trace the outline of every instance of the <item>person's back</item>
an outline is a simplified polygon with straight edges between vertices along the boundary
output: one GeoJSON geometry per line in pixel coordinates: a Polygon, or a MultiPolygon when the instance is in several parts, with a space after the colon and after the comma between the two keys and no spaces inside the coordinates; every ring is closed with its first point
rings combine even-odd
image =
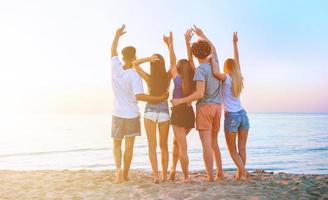
{"type": "Polygon", "coordinates": [[[206,82],[204,95],[203,98],[202,98],[197,101],[197,105],[200,105],[210,103],[221,104],[220,89],[220,81],[217,80],[213,75],[211,66],[209,63],[205,62],[205,63],[200,64],[196,69],[194,80],[201,80],[206,82]]]}
{"type": "Polygon", "coordinates": [[[140,115],[138,106],[135,94],[143,93],[142,81],[140,77],[137,73],[133,68],[126,69],[124,70],[121,62],[117,56],[112,57],[112,58],[112,84],[113,94],[114,106],[113,115],[118,117],[125,118],[134,118],[140,115]]]}
{"type": "Polygon", "coordinates": [[[136,49],[132,46],[126,47],[122,50],[123,59],[125,62],[124,68],[118,57],[117,49],[119,38],[125,34],[125,25],[121,25],[123,26],[117,30],[111,48],[111,56],[112,84],[114,104],[114,109],[112,115],[111,135],[113,139],[113,152],[117,174],[115,182],[120,183],[129,180],[128,175],[129,170],[133,155],[133,149],[135,138],[135,136],[141,136],[140,120],[139,111],[137,103],[136,95],[143,94],[143,87],[141,78],[137,74],[130,66],[132,61],[135,60],[136,49]],[[122,157],[122,140],[125,139],[124,160],[122,157]],[[122,160],[123,160],[123,170],[122,167],[122,160]]]}
{"type": "Polygon", "coordinates": [[[227,74],[226,76],[226,80],[223,82],[222,87],[222,100],[224,111],[231,112],[237,112],[243,109],[242,105],[241,104],[240,98],[233,95],[232,80],[232,78],[230,74],[227,74]]]}
{"type": "Polygon", "coordinates": [[[200,137],[202,144],[204,161],[208,177],[208,181],[214,181],[213,163],[213,159],[215,160],[217,171],[217,179],[221,180],[223,176],[222,164],[220,150],[218,144],[218,132],[220,127],[221,107],[220,87],[220,83],[213,75],[211,66],[208,62],[208,58],[211,53],[215,55],[215,48],[200,29],[195,26],[194,27],[193,31],[202,39],[192,44],[191,50],[193,55],[197,58],[200,65],[196,68],[193,80],[196,81],[196,89],[194,93],[186,97],[172,100],[172,104],[175,106],[185,103],[189,103],[197,99],[196,114],[196,128],[199,132],[200,137]]]}

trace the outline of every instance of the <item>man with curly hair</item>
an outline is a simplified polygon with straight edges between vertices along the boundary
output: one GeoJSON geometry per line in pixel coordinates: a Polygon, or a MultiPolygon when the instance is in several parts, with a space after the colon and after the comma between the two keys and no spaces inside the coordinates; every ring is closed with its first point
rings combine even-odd
{"type": "Polygon", "coordinates": [[[213,165],[215,160],[217,171],[216,176],[218,180],[222,180],[223,176],[222,163],[220,150],[218,144],[218,134],[220,126],[221,110],[220,83],[214,76],[212,72],[211,65],[209,61],[209,56],[212,54],[217,61],[217,57],[215,49],[211,42],[206,37],[201,29],[194,26],[193,31],[198,35],[200,39],[192,45],[192,54],[198,59],[199,65],[196,69],[194,77],[194,81],[196,81],[196,89],[194,93],[186,97],[178,99],[173,99],[172,101],[173,107],[183,103],[190,103],[193,101],[197,100],[196,109],[196,127],[199,132],[203,150],[203,157],[208,177],[208,181],[214,181],[214,176],[213,165]]]}

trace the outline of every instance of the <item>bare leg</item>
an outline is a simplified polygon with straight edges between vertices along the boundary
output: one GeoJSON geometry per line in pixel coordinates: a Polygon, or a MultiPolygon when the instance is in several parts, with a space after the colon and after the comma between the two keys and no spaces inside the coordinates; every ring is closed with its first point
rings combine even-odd
{"type": "Polygon", "coordinates": [[[212,147],[212,143],[211,130],[207,131],[200,131],[199,133],[202,144],[203,152],[203,157],[207,173],[208,179],[210,182],[214,181],[213,164],[213,158],[212,147]]]}
{"type": "Polygon", "coordinates": [[[120,183],[124,181],[123,179],[123,175],[121,167],[122,159],[122,152],[121,148],[122,140],[120,139],[114,139],[113,142],[113,154],[115,162],[116,168],[116,176],[115,183],[120,183]]]}
{"type": "MultiPolygon", "coordinates": [[[[225,132],[225,136],[227,145],[230,155],[232,159],[236,165],[241,175],[246,177],[247,172],[244,166],[244,164],[240,156],[237,151],[236,146],[236,139],[237,133],[235,133],[225,132]]],[[[241,177],[236,177],[236,179],[239,179],[241,177]]]]}
{"type": "Polygon", "coordinates": [[[248,135],[248,130],[246,129],[241,129],[243,130],[239,130],[238,135],[238,151],[241,158],[245,166],[246,164],[246,146],[248,135]]]}
{"type": "Polygon", "coordinates": [[[133,151],[135,139],[135,137],[125,137],[125,147],[124,158],[123,175],[125,181],[127,181],[129,180],[128,175],[132,159],[133,155],[133,151]]]}
{"type": "Polygon", "coordinates": [[[170,171],[170,175],[169,179],[174,181],[175,180],[175,176],[177,163],[179,159],[179,153],[178,144],[176,140],[176,139],[175,135],[173,138],[173,142],[172,157],[172,166],[170,171]]]}
{"type": "MultiPolygon", "coordinates": [[[[248,134],[248,129],[243,129],[238,131],[238,152],[243,162],[244,166],[246,166],[246,145],[248,134]]],[[[241,175],[238,169],[237,173],[237,177],[238,176],[240,177],[241,175]]]]}
{"type": "Polygon", "coordinates": [[[190,181],[188,168],[189,166],[189,160],[187,151],[187,147],[186,132],[185,128],[177,126],[173,126],[174,133],[177,140],[178,145],[179,149],[180,161],[181,167],[184,174],[184,181],[185,183],[189,183],[190,181]]]}
{"type": "Polygon", "coordinates": [[[167,122],[162,122],[158,124],[159,132],[159,140],[161,152],[162,173],[162,180],[165,181],[167,180],[167,173],[169,156],[168,147],[168,137],[170,124],[168,120],[167,122]]]}
{"type": "Polygon", "coordinates": [[[218,181],[221,181],[223,178],[223,174],[222,163],[221,154],[218,143],[218,131],[213,131],[212,134],[212,149],[216,165],[217,172],[216,176],[218,181]]]}
{"type": "Polygon", "coordinates": [[[156,136],[156,123],[148,119],[144,119],[144,123],[147,135],[148,144],[149,158],[151,163],[153,174],[153,179],[154,183],[158,183],[159,182],[158,171],[157,159],[156,150],[157,145],[156,136]]]}

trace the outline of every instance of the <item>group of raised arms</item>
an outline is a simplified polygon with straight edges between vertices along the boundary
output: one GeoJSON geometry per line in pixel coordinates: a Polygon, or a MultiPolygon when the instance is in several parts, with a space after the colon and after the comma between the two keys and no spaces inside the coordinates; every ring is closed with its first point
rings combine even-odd
{"type": "Polygon", "coordinates": [[[221,154],[218,142],[218,136],[220,125],[221,111],[224,110],[224,128],[226,143],[231,157],[237,168],[235,180],[246,180],[249,176],[246,167],[246,145],[249,127],[249,120],[246,112],[243,108],[240,101],[240,95],[243,89],[243,79],[239,59],[237,31],[233,33],[233,58],[226,59],[224,63],[223,72],[220,70],[216,48],[199,27],[194,26],[186,31],[184,35],[188,58],[177,60],[174,49],[173,32],[163,36],[163,40],[169,51],[170,67],[166,71],[165,60],[161,54],[154,54],[149,57],[140,59],[136,59],[136,47],[128,46],[122,49],[122,63],[118,57],[117,48],[120,37],[126,33],[124,24],[116,32],[111,49],[111,58],[112,86],[114,103],[112,117],[113,152],[116,168],[116,182],[120,183],[129,180],[128,175],[133,155],[135,136],[141,136],[141,128],[138,101],[143,101],[147,102],[144,113],[144,124],[147,136],[149,159],[151,164],[154,184],[169,180],[175,181],[176,168],[178,161],[180,161],[185,183],[190,183],[187,135],[196,125],[201,140],[203,157],[208,181],[223,181],[223,172],[221,154]],[[172,164],[168,176],[169,155],[168,146],[169,126],[172,126],[174,134],[172,154],[172,164]],[[161,153],[161,160],[162,172],[160,177],[156,152],[157,146],[157,134],[161,153]],[[174,86],[171,103],[171,116],[168,101],[171,78],[173,80],[174,86]],[[149,63],[150,69],[148,74],[143,68],[145,63],[149,63]],[[146,82],[148,89],[148,93],[144,92],[142,80],[146,82]],[[192,44],[191,41],[194,34],[198,35],[198,40],[192,44]],[[196,116],[191,104],[196,100],[196,116]],[[122,154],[122,142],[124,138],[125,148],[122,154]],[[195,68],[194,57],[199,63],[195,68]],[[214,161],[216,165],[216,173],[214,169],[214,161]]]}

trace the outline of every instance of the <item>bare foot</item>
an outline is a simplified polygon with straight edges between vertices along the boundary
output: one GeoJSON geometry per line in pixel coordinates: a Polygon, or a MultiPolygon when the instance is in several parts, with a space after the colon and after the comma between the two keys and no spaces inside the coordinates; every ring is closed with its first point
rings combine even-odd
{"type": "Polygon", "coordinates": [[[170,172],[169,178],[171,181],[175,181],[175,174],[176,174],[175,170],[173,171],[172,169],[170,172]]]}
{"type": "Polygon", "coordinates": [[[123,175],[124,181],[129,181],[130,180],[128,174],[129,173],[124,173],[123,175]]]}
{"type": "Polygon", "coordinates": [[[121,169],[117,169],[115,183],[118,184],[123,182],[124,180],[123,173],[121,169]]]}
{"type": "Polygon", "coordinates": [[[153,181],[156,185],[157,184],[160,182],[159,179],[158,173],[157,175],[153,175],[153,181]]]}
{"type": "Polygon", "coordinates": [[[238,168],[235,174],[235,180],[239,181],[241,177],[241,173],[240,172],[238,168]]]}
{"type": "Polygon", "coordinates": [[[241,179],[243,181],[249,181],[250,180],[249,176],[250,177],[249,173],[246,171],[242,174],[241,179]]]}
{"type": "Polygon", "coordinates": [[[162,176],[162,182],[166,182],[167,180],[167,176],[168,175],[164,174],[162,176]]]}
{"type": "Polygon", "coordinates": [[[153,181],[155,184],[159,184],[159,178],[157,177],[158,178],[154,177],[153,180],[153,181]]]}
{"type": "Polygon", "coordinates": [[[207,180],[209,182],[214,182],[214,178],[212,177],[208,177],[207,180]]]}
{"type": "Polygon", "coordinates": [[[219,182],[223,181],[223,172],[224,171],[221,170],[217,171],[216,177],[216,181],[219,182]]]}
{"type": "Polygon", "coordinates": [[[190,176],[188,176],[184,178],[184,182],[185,184],[189,184],[191,181],[189,177],[190,176]]]}
{"type": "Polygon", "coordinates": [[[216,177],[216,181],[219,182],[223,181],[223,175],[217,175],[216,177]]]}

